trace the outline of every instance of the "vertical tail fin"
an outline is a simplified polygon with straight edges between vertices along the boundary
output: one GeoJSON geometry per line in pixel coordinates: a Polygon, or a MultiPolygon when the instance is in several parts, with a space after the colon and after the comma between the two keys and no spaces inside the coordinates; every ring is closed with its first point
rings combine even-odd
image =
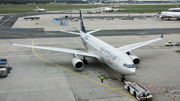
{"type": "Polygon", "coordinates": [[[80,14],[80,21],[81,31],[85,33],[86,33],[85,24],[84,26],[83,17],[81,11],[82,10],[79,10],[80,14]]]}
{"type": "Polygon", "coordinates": [[[37,6],[37,10],[38,8],[39,10],[38,5],[35,5],[37,6]]]}

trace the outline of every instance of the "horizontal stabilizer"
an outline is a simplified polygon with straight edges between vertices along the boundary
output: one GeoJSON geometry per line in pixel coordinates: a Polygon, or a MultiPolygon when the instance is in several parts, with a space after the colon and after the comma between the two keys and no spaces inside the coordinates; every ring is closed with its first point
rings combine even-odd
{"type": "Polygon", "coordinates": [[[98,29],[96,30],[94,30],[86,33],[90,34],[101,30],[102,29],[98,29]]]}
{"type": "Polygon", "coordinates": [[[80,33],[72,32],[61,30],[59,30],[59,31],[72,34],[80,35],[80,33]]]}

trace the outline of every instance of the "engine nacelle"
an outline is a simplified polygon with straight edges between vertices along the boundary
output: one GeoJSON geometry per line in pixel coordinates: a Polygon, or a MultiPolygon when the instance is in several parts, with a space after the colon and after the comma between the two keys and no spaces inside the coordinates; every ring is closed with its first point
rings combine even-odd
{"type": "Polygon", "coordinates": [[[140,64],[140,60],[139,57],[135,56],[133,53],[129,52],[127,52],[127,54],[132,60],[135,65],[140,64]]]}
{"type": "Polygon", "coordinates": [[[73,67],[77,70],[82,70],[84,67],[84,63],[83,63],[81,59],[80,61],[80,59],[76,57],[77,58],[73,58],[72,61],[72,63],[73,67]]]}

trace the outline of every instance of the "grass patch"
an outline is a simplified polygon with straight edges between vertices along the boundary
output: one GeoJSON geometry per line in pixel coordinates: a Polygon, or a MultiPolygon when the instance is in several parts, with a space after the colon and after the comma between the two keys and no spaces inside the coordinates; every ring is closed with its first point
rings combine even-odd
{"type": "MultiPolygon", "coordinates": [[[[37,12],[36,7],[36,5],[34,4],[0,4],[0,14],[12,13],[16,13],[29,12],[37,12]]],[[[71,6],[72,9],[80,9],[93,8],[102,7],[106,7],[107,5],[67,5],[69,4],[63,5],[56,5],[42,4],[38,4],[39,8],[43,8],[47,11],[51,11],[56,10],[56,11],[61,10],[65,10],[70,9],[70,6],[71,6]]]]}
{"type": "MultiPolygon", "coordinates": [[[[126,8],[126,10],[119,11],[122,12],[129,12],[129,11],[133,13],[143,12],[146,13],[151,12],[166,11],[170,8],[176,8],[176,6],[176,5],[126,5],[122,5],[119,7],[114,7],[117,8],[122,9],[126,8]]],[[[15,13],[32,12],[37,12],[36,8],[36,4],[0,4],[0,14],[15,13]]],[[[70,9],[70,5],[69,4],[63,5],[56,5],[42,4],[38,4],[39,8],[43,8],[47,11],[54,11],[65,10],[70,9]]],[[[74,9],[85,9],[89,8],[106,7],[110,5],[71,5],[71,8],[74,9]]],[[[180,5],[178,5],[177,6],[179,6],[180,6],[180,5]]]]}
{"type": "Polygon", "coordinates": [[[170,8],[176,8],[176,5],[123,5],[119,7],[115,7],[121,9],[127,8],[125,9],[127,10],[123,10],[119,12],[129,12],[130,11],[132,13],[145,12],[143,13],[155,12],[162,11],[166,11],[170,8]]]}

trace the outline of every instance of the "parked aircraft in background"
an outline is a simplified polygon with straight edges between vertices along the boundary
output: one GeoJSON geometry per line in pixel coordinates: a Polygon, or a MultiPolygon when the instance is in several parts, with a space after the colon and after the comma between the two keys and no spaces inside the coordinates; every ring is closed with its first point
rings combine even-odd
{"type": "Polygon", "coordinates": [[[39,9],[38,5],[35,6],[37,6],[37,10],[40,12],[45,12],[45,9],[39,9]]]}
{"type": "Polygon", "coordinates": [[[152,16],[152,18],[156,19],[157,18],[163,19],[166,18],[169,20],[171,19],[169,18],[177,18],[175,19],[180,20],[180,12],[164,11],[163,12],[159,12],[152,16]]]}
{"type": "Polygon", "coordinates": [[[89,2],[89,4],[95,5],[99,5],[103,3],[101,3],[102,1],[97,2],[99,3],[89,2]]]}
{"type": "Polygon", "coordinates": [[[180,12],[180,8],[169,8],[168,11],[173,12],[180,12]]]}
{"type": "Polygon", "coordinates": [[[124,76],[130,75],[134,75],[136,71],[136,69],[135,65],[139,64],[141,60],[130,51],[135,49],[154,42],[161,40],[163,37],[163,35],[159,38],[143,42],[141,42],[124,46],[117,48],[114,47],[108,44],[90,34],[99,31],[100,29],[88,32],[86,31],[85,26],[83,21],[83,17],[80,9],[80,23],[81,29],[79,33],[75,32],[64,31],[60,30],[60,31],[68,33],[80,35],[81,38],[84,45],[87,50],[88,51],[77,50],[61,48],[46,47],[40,46],[36,46],[17,44],[11,44],[15,46],[19,46],[24,47],[41,49],[53,51],[68,53],[73,54],[74,58],[72,59],[72,63],[73,67],[77,70],[81,70],[84,68],[84,64],[86,64],[88,63],[86,59],[86,57],[91,57],[105,64],[114,70],[118,72],[122,75],[122,80],[126,80],[124,76]],[[83,56],[83,58],[82,60],[78,58],[78,54],[79,55],[83,56]]]}
{"type": "Polygon", "coordinates": [[[157,12],[156,14],[151,17],[155,19],[159,17],[161,19],[168,18],[166,19],[170,20],[170,18],[177,18],[175,19],[180,20],[180,8],[169,8],[168,11],[157,12]]]}
{"type": "Polygon", "coordinates": [[[129,5],[129,3],[124,3],[126,2],[122,3],[117,2],[114,4],[119,5],[129,5]]]}
{"type": "Polygon", "coordinates": [[[177,18],[178,21],[180,18],[180,12],[163,12],[165,11],[161,12],[160,16],[159,16],[161,19],[168,18],[169,21],[170,19],[171,18],[177,18]]]}
{"type": "Polygon", "coordinates": [[[92,6],[93,3],[89,1],[89,5],[90,3],[92,6]]]}
{"type": "Polygon", "coordinates": [[[102,11],[107,12],[113,12],[113,8],[109,7],[107,7],[102,11]]]}
{"type": "Polygon", "coordinates": [[[109,7],[105,7],[103,11],[105,12],[109,12],[118,11],[121,9],[116,9],[109,7]]]}

